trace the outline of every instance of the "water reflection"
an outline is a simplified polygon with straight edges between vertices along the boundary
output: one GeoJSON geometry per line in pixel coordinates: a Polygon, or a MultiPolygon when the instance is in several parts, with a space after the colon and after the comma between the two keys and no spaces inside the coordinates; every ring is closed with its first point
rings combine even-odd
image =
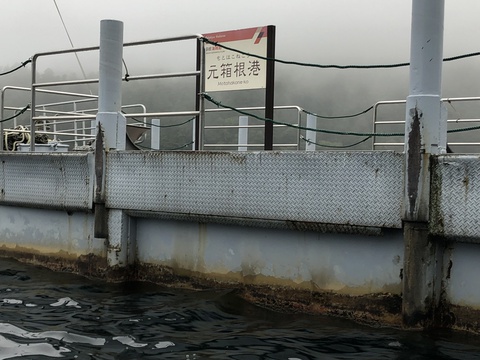
{"type": "Polygon", "coordinates": [[[346,320],[300,315],[279,314],[256,307],[238,298],[233,292],[220,290],[196,292],[166,289],[155,285],[142,283],[106,284],[67,274],[60,274],[2,259],[0,263],[0,314],[0,359],[47,359],[51,358],[80,359],[232,359],[242,360],[275,359],[480,359],[479,338],[447,333],[427,334],[386,329],[377,329],[356,325],[346,320]]]}

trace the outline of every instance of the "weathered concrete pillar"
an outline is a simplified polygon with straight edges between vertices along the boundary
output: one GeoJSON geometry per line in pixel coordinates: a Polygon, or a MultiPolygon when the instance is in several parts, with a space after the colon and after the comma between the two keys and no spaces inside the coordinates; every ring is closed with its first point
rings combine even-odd
{"type": "Polygon", "coordinates": [[[444,0],[413,0],[412,7],[411,55],[410,70],[410,94],[407,99],[405,134],[405,168],[404,211],[403,215],[405,247],[404,263],[403,300],[402,312],[405,325],[410,326],[427,323],[432,320],[439,301],[439,286],[442,277],[441,268],[443,254],[438,245],[430,238],[428,229],[430,198],[430,156],[446,151],[446,120],[441,103],[441,80],[443,56],[443,38],[444,0]]]}
{"type": "Polygon", "coordinates": [[[108,226],[109,232],[108,236],[107,261],[109,266],[115,266],[124,267],[128,265],[132,265],[134,263],[136,254],[135,247],[135,220],[126,214],[125,211],[117,209],[110,209],[108,212],[108,226]]]}

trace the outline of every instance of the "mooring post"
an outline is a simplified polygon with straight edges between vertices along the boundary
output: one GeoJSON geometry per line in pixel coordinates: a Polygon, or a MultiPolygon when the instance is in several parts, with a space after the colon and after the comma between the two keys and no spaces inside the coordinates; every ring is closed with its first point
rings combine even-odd
{"type": "Polygon", "coordinates": [[[103,132],[105,149],[110,149],[125,150],[126,136],[126,120],[121,112],[122,94],[122,65],[123,43],[123,22],[115,20],[101,20],[100,27],[99,89],[98,112],[96,119],[98,124],[103,132]]]}
{"type": "Polygon", "coordinates": [[[446,119],[442,110],[441,97],[441,85],[443,54],[443,38],[444,0],[412,0],[412,11],[410,81],[410,93],[407,99],[405,133],[405,166],[404,211],[403,215],[405,251],[404,255],[402,315],[406,326],[428,325],[433,319],[440,297],[442,253],[441,248],[429,235],[428,227],[430,200],[430,156],[445,152],[446,146],[446,119]]]}
{"type": "Polygon", "coordinates": [[[96,175],[94,221],[95,238],[105,239],[107,244],[107,261],[110,266],[124,267],[133,261],[132,245],[133,239],[129,229],[133,228],[133,222],[123,211],[106,208],[105,189],[104,185],[106,174],[106,153],[110,150],[125,150],[126,140],[126,119],[121,112],[122,94],[122,65],[123,43],[123,23],[115,20],[102,20],[100,24],[99,87],[98,112],[96,118],[96,127],[97,131],[95,151],[95,171],[96,175]]]}

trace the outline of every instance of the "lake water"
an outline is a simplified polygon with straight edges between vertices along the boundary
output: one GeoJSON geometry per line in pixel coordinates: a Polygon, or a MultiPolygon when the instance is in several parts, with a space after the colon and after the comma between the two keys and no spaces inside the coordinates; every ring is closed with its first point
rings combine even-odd
{"type": "Polygon", "coordinates": [[[480,337],[466,334],[408,332],[399,330],[361,326],[346,320],[315,316],[281,314],[259,308],[243,301],[230,292],[217,290],[196,292],[169,289],[151,284],[133,282],[121,284],[108,284],[69,274],[55,273],[45,269],[19,263],[15,261],[2,259],[0,263],[0,359],[164,359],[234,359],[238,360],[273,359],[480,359],[480,337]]]}

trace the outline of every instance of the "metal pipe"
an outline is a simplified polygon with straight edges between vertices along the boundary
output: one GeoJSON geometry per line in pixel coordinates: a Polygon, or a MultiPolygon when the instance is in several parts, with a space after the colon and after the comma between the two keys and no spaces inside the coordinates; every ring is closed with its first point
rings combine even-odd
{"type": "MultiPolygon", "coordinates": [[[[182,72],[162,74],[140,75],[134,75],[128,77],[128,81],[142,80],[153,79],[158,79],[171,78],[182,77],[199,76],[199,71],[191,71],[189,72],[182,72]]],[[[99,78],[94,78],[90,79],[62,81],[43,83],[36,83],[35,86],[38,87],[51,87],[65,85],[76,85],[97,83],[99,82],[99,78]]],[[[122,77],[121,80],[123,81],[127,81],[127,77],[122,77]]]]}
{"type": "Polygon", "coordinates": [[[36,62],[39,55],[35,55],[32,57],[31,70],[31,101],[30,105],[31,109],[30,118],[30,151],[34,152],[35,148],[35,132],[34,119],[36,115],[35,111],[36,109],[36,91],[35,93],[36,88],[34,85],[36,82],[36,62]]]}
{"type": "Polygon", "coordinates": [[[155,150],[160,150],[160,145],[161,137],[160,139],[161,131],[160,125],[161,123],[160,119],[155,118],[151,120],[152,125],[151,138],[151,148],[155,150]]]}
{"type": "MultiPolygon", "coordinates": [[[[301,124],[301,113],[299,112],[297,112],[297,123],[298,127],[297,132],[297,150],[300,150],[300,146],[301,132],[301,128],[300,130],[301,124]]],[[[307,127],[309,127],[308,125],[307,127]]]]}
{"type": "MultiPolygon", "coordinates": [[[[203,35],[199,34],[195,34],[193,35],[188,35],[168,38],[160,39],[154,39],[142,41],[131,42],[123,44],[124,47],[136,46],[141,45],[147,45],[160,43],[167,42],[171,42],[196,39],[203,38],[203,35]]],[[[73,53],[92,51],[99,50],[99,46],[91,46],[89,47],[76,48],[53,51],[38,53],[33,56],[36,58],[46,56],[73,53]]]]}
{"type": "Polygon", "coordinates": [[[239,116],[238,135],[238,146],[237,150],[240,151],[246,151],[247,147],[239,144],[248,144],[248,116],[239,116]]]}
{"type": "Polygon", "coordinates": [[[98,112],[96,118],[97,128],[103,132],[105,150],[111,149],[124,150],[126,141],[126,119],[121,113],[122,89],[122,65],[123,43],[123,22],[114,20],[101,20],[100,25],[99,78],[99,90],[98,112]]]}
{"type": "MultiPolygon", "coordinates": [[[[87,94],[70,92],[61,91],[55,90],[37,89],[37,92],[61,95],[75,96],[89,98],[98,98],[98,96],[96,95],[87,94]]],[[[4,86],[1,91],[12,90],[16,90],[29,92],[33,89],[25,87],[9,86],[4,86]]],[[[37,86],[40,84],[36,84],[37,86]]]]}
{"type": "Polygon", "coordinates": [[[405,140],[405,160],[403,205],[404,255],[402,293],[402,317],[404,324],[408,327],[431,321],[440,301],[440,287],[443,277],[440,269],[443,257],[440,247],[430,236],[428,229],[430,202],[430,155],[446,151],[446,121],[441,120],[445,114],[442,110],[441,97],[441,88],[443,47],[444,0],[412,0],[412,11],[410,74],[410,90],[406,105],[405,140]]]}
{"type": "MultiPolygon", "coordinates": [[[[204,129],[229,129],[248,128],[264,128],[264,126],[262,125],[208,125],[210,126],[205,126],[204,129]]],[[[275,123],[274,127],[286,127],[286,125],[276,124],[275,123]]]]}
{"type": "MultiPolygon", "coordinates": [[[[184,111],[182,112],[164,112],[142,113],[129,113],[123,114],[126,118],[141,117],[145,117],[149,118],[154,117],[163,117],[174,116],[172,117],[181,116],[193,116],[198,115],[198,111],[184,111]]],[[[88,119],[95,119],[96,116],[92,114],[79,114],[74,116],[70,115],[54,116],[36,117],[32,119],[35,121],[42,120],[56,120],[54,119],[63,120],[88,119]]]]}
{"type": "MultiPolygon", "coordinates": [[[[204,147],[236,147],[240,146],[249,147],[262,147],[265,145],[261,144],[205,144],[204,147]]],[[[274,144],[273,148],[274,147],[297,147],[297,146],[296,142],[295,144],[274,144]]]]}
{"type": "MultiPolygon", "coordinates": [[[[283,110],[294,109],[300,112],[304,112],[306,111],[302,108],[298,106],[294,105],[288,105],[283,106],[275,106],[274,109],[277,110],[283,110]]],[[[262,111],[260,110],[265,110],[265,106],[257,106],[255,107],[242,107],[236,108],[236,110],[245,111],[250,111],[257,110],[262,111]]],[[[212,109],[207,109],[204,111],[209,112],[221,112],[236,111],[231,109],[225,108],[210,108],[212,109]]]]}
{"type": "Polygon", "coordinates": [[[0,99],[1,104],[0,111],[0,151],[3,151],[4,143],[4,138],[3,140],[4,134],[4,125],[3,121],[4,117],[4,107],[5,91],[4,87],[1,92],[0,99]]]}
{"type": "Polygon", "coordinates": [[[100,32],[99,89],[99,113],[106,112],[121,112],[122,66],[123,40],[123,23],[115,20],[102,20],[100,32]]]}
{"type": "Polygon", "coordinates": [[[195,125],[195,145],[194,150],[203,150],[204,140],[204,136],[203,132],[205,123],[205,100],[203,95],[205,92],[205,70],[206,66],[205,47],[205,43],[197,39],[197,69],[200,73],[197,82],[197,87],[198,91],[196,103],[196,110],[198,110],[199,114],[197,117],[197,121],[195,125]]]}

